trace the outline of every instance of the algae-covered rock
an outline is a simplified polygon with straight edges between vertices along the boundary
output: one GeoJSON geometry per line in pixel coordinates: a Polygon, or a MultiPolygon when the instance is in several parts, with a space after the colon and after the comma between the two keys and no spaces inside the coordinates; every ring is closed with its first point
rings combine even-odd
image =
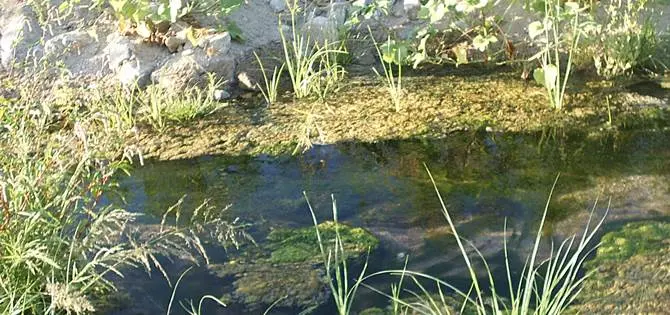
{"type": "MultiPolygon", "coordinates": [[[[316,231],[313,227],[296,229],[280,229],[272,231],[268,237],[268,244],[266,245],[271,251],[270,261],[274,263],[293,263],[308,262],[315,263],[322,262],[323,258],[319,249],[316,231]]],[[[321,238],[326,246],[333,244],[336,236],[336,230],[338,230],[344,249],[344,253],[347,258],[358,257],[366,252],[370,249],[374,249],[378,244],[378,240],[371,234],[367,231],[361,228],[354,228],[341,224],[337,224],[331,221],[327,221],[318,225],[321,238]]]]}
{"type": "MultiPolygon", "coordinates": [[[[223,279],[225,294],[224,298],[227,302],[245,305],[249,310],[261,310],[276,302],[275,307],[285,307],[304,310],[316,307],[326,302],[329,297],[328,281],[316,233],[314,226],[294,229],[276,229],[269,233],[267,239],[255,248],[249,248],[237,257],[232,257],[228,263],[210,265],[210,272],[223,279]]],[[[329,221],[318,225],[323,244],[327,252],[335,242],[336,230],[340,237],[344,251],[344,256],[350,263],[377,247],[378,241],[373,235],[363,229],[329,221]]]]}
{"type": "Polygon", "coordinates": [[[594,314],[659,314],[667,312],[670,307],[670,223],[658,222],[638,222],[628,224],[618,231],[608,233],[602,239],[602,243],[595,258],[586,264],[588,271],[594,272],[585,282],[578,302],[571,308],[569,313],[594,314]]]}

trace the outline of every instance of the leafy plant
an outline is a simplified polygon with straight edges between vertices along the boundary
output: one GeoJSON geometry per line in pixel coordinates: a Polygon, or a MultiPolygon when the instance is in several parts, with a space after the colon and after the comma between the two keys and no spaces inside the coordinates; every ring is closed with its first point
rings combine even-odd
{"type": "Polygon", "coordinates": [[[545,0],[544,5],[544,16],[542,20],[531,23],[528,27],[529,37],[540,45],[540,51],[528,60],[539,60],[541,67],[536,69],[533,74],[535,81],[544,86],[551,105],[555,109],[560,110],[564,107],[565,93],[573,63],[573,55],[586,28],[592,24],[587,22],[581,23],[580,18],[585,9],[575,2],[564,2],[557,0],[545,0]],[[566,63],[562,66],[561,57],[564,50],[567,50],[568,57],[566,63]]]}
{"type": "Polygon", "coordinates": [[[616,0],[604,5],[605,17],[606,21],[596,24],[589,41],[585,53],[592,57],[598,74],[610,78],[629,73],[633,70],[653,64],[657,46],[657,35],[653,18],[653,13],[646,8],[648,1],[616,0]]]}
{"type": "MultiPolygon", "coordinates": [[[[133,31],[145,39],[152,39],[156,37],[161,37],[169,28],[171,23],[175,23],[179,19],[193,12],[210,15],[214,15],[218,18],[228,15],[243,4],[245,0],[201,0],[192,2],[185,6],[181,0],[160,0],[156,1],[148,0],[108,0],[110,5],[114,10],[119,21],[119,28],[122,33],[133,31]]],[[[230,31],[233,38],[240,38],[239,29],[233,24],[228,22],[224,28],[230,31]]]]}

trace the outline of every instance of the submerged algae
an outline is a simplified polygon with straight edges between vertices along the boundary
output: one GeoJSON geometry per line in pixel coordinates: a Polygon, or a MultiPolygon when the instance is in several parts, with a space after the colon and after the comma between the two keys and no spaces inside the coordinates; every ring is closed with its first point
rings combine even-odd
{"type": "MultiPolygon", "coordinates": [[[[267,248],[271,249],[271,255],[269,261],[275,263],[320,263],[323,259],[318,244],[317,234],[315,229],[311,227],[296,229],[278,229],[271,232],[268,236],[268,241],[267,248]]],[[[328,221],[317,225],[324,245],[329,246],[335,242],[336,236],[338,232],[344,248],[344,253],[346,258],[358,257],[368,251],[376,248],[379,241],[367,231],[361,228],[355,228],[339,223],[328,221]]]]}
{"type": "MultiPolygon", "coordinates": [[[[276,302],[275,307],[285,307],[303,310],[319,306],[328,300],[328,281],[316,234],[314,226],[294,229],[283,228],[271,231],[264,243],[254,250],[246,250],[244,256],[236,257],[223,264],[216,264],[209,266],[211,272],[221,278],[232,278],[231,286],[225,289],[226,293],[224,300],[245,305],[248,309],[257,310],[276,302]]],[[[347,260],[354,260],[376,248],[379,242],[375,237],[366,230],[335,222],[328,221],[317,225],[326,250],[330,250],[334,243],[336,232],[340,235],[347,260]]]]}

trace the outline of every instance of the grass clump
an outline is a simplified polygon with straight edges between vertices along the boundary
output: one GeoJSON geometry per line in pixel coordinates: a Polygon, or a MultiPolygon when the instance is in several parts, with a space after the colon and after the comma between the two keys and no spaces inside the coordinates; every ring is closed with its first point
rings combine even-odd
{"type": "Polygon", "coordinates": [[[371,29],[368,27],[369,32],[383,68],[383,76],[374,68],[372,69],[381,80],[382,78],[396,112],[400,112],[402,108],[402,98],[403,94],[402,81],[402,65],[408,54],[407,48],[401,45],[397,45],[389,36],[385,44],[379,45],[374,38],[371,29]],[[394,62],[397,66],[397,71],[394,72],[394,62]]]}
{"type": "Polygon", "coordinates": [[[290,33],[286,34],[280,17],[279,24],[279,32],[284,55],[284,64],[291,80],[294,94],[296,98],[302,98],[312,95],[316,95],[324,99],[329,92],[333,90],[336,84],[344,78],[345,71],[343,66],[338,61],[338,56],[348,54],[343,43],[339,41],[332,42],[325,38],[320,42],[310,37],[310,29],[300,29],[298,25],[299,14],[302,10],[297,0],[286,0],[287,7],[290,15],[290,33]]]}
{"type": "Polygon", "coordinates": [[[169,122],[183,123],[194,119],[212,114],[224,105],[215,99],[215,92],[224,83],[216,79],[214,75],[209,74],[207,86],[204,89],[199,87],[191,87],[180,93],[175,93],[171,91],[167,91],[157,86],[150,86],[139,98],[140,106],[138,113],[143,121],[149,124],[157,131],[162,132],[167,128],[169,122]]]}
{"type": "MultiPolygon", "coordinates": [[[[141,214],[129,212],[116,204],[110,204],[103,196],[114,193],[117,186],[114,180],[117,174],[129,171],[129,160],[131,153],[123,144],[123,137],[107,127],[97,115],[81,115],[69,126],[61,128],[51,112],[34,99],[26,99],[19,103],[14,103],[0,109],[0,235],[0,314],[54,314],[58,313],[79,314],[94,312],[105,295],[116,288],[107,276],[114,274],[122,277],[124,268],[139,267],[149,270],[158,269],[169,279],[159,261],[158,256],[173,256],[186,257],[194,261],[209,261],[198,235],[203,231],[231,231],[225,228],[231,226],[211,216],[211,210],[204,205],[196,210],[192,216],[169,225],[166,218],[154,228],[144,227],[138,223],[141,214]]],[[[174,214],[176,207],[169,210],[174,214]]]]}
{"type": "Polygon", "coordinates": [[[580,270],[586,256],[594,249],[588,245],[603,222],[604,218],[591,229],[589,220],[581,237],[573,236],[566,239],[556,248],[552,247],[550,256],[544,260],[538,256],[542,233],[549,206],[549,200],[543,213],[533,247],[518,278],[512,273],[506,239],[503,248],[505,260],[506,279],[494,278],[489,264],[478,249],[470,242],[461,238],[449,213],[432,176],[429,171],[430,177],[442,206],[442,211],[452,231],[458,247],[466,265],[470,283],[469,289],[464,291],[447,282],[424,273],[410,271],[406,269],[381,271],[364,277],[363,281],[375,276],[391,274],[400,276],[399,284],[392,286],[392,294],[386,294],[372,287],[372,289],[388,297],[393,304],[393,314],[444,314],[456,310],[460,313],[477,314],[561,314],[574,302],[581,290],[581,285],[590,274],[580,275],[580,270]],[[509,296],[500,295],[496,288],[501,281],[506,282],[509,296]],[[417,291],[402,288],[405,277],[417,287],[417,291]],[[484,273],[484,282],[479,276],[481,270],[475,270],[474,264],[478,261],[482,263],[484,273]],[[426,282],[435,284],[437,293],[426,286],[426,282]],[[401,293],[409,293],[410,298],[402,297],[401,293]],[[470,257],[472,252],[476,254],[476,260],[470,257]]]}

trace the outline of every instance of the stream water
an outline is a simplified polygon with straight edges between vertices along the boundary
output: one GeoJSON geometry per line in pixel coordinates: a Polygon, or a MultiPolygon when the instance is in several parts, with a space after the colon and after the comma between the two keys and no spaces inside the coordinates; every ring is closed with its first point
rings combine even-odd
{"type": "MultiPolygon", "coordinates": [[[[368,229],[382,241],[380,247],[370,258],[369,272],[402,267],[405,257],[409,257],[408,269],[424,272],[457,284],[464,283],[467,275],[424,165],[429,168],[460,233],[473,242],[490,262],[495,274],[501,273],[503,236],[508,238],[513,270],[519,271],[537,232],[538,222],[554,180],[560,175],[549,209],[547,226],[543,231],[547,240],[560,238],[582,230],[594,201],[601,197],[595,213],[602,215],[611,196],[608,226],[644,218],[660,218],[670,214],[670,132],[657,131],[605,133],[597,135],[567,134],[554,130],[532,135],[474,132],[455,134],[439,140],[388,141],[377,143],[341,143],[336,145],[316,146],[302,155],[275,157],[266,156],[250,157],[211,156],[188,160],[150,163],[135,170],[132,177],[123,180],[121,189],[131,210],[159,215],[185,194],[183,209],[193,209],[208,197],[211,204],[220,208],[231,207],[221,215],[228,219],[251,223],[250,233],[261,242],[267,228],[308,226],[313,223],[302,191],[307,195],[320,220],[332,219],[331,193],[337,201],[339,220],[368,229]],[[502,232],[507,219],[507,234],[502,232]]],[[[139,273],[123,279],[121,287],[129,291],[132,304],[110,314],[164,314],[172,290],[157,273],[150,277],[139,273]]],[[[196,300],[203,294],[220,295],[221,281],[205,272],[194,271],[185,278],[176,295],[177,300],[189,298],[196,300]]],[[[357,298],[355,309],[384,305],[385,298],[363,289],[357,298]]],[[[258,314],[232,304],[227,308],[208,307],[206,314],[258,314]]],[[[379,279],[370,283],[387,292],[391,279],[379,279]]],[[[332,314],[332,306],[325,305],[318,314],[332,314]]],[[[226,253],[214,254],[214,260],[226,260],[226,253]]],[[[181,314],[181,308],[176,306],[174,314],[181,314]]]]}

